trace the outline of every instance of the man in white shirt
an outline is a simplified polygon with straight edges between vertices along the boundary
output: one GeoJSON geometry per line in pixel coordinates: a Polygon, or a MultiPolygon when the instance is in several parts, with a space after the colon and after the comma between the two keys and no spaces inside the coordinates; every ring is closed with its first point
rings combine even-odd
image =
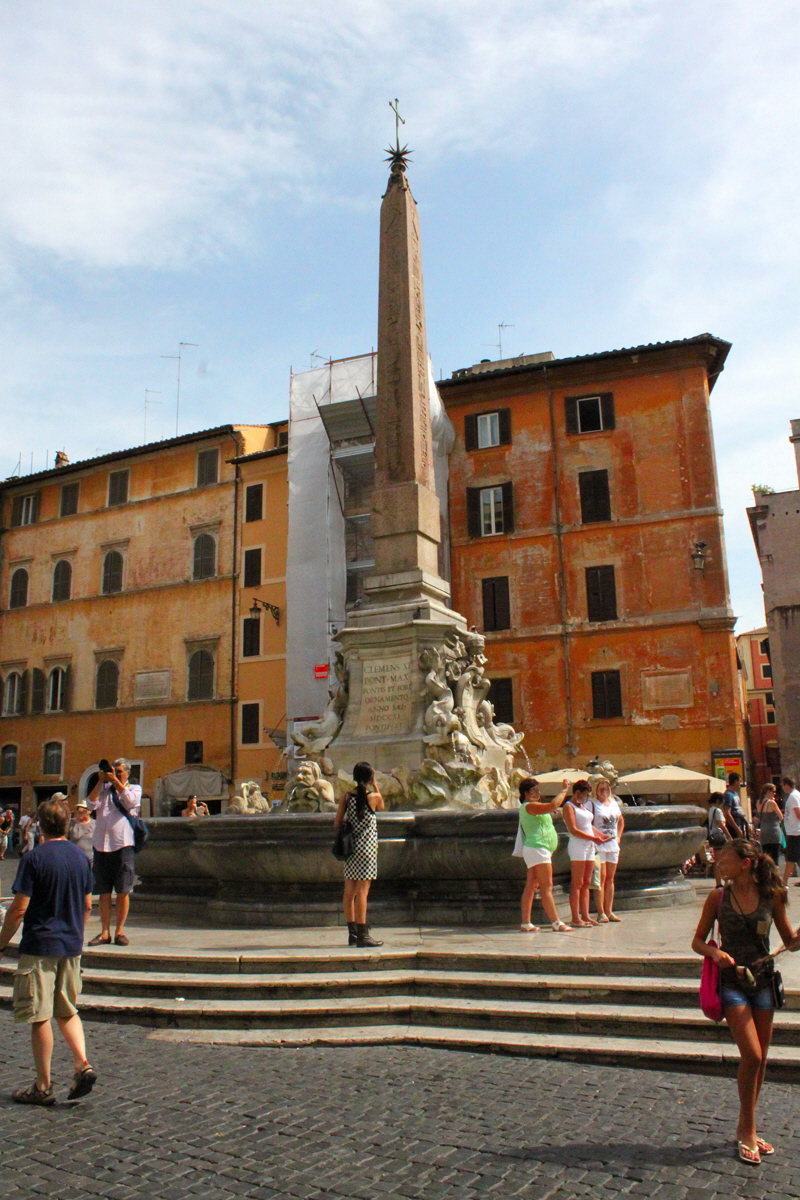
{"type": "Polygon", "coordinates": [[[93,870],[96,888],[99,894],[101,932],[89,942],[90,946],[110,944],[112,940],[110,931],[112,898],[112,891],[116,893],[116,922],[114,944],[124,946],[130,944],[124,928],[129,908],[129,898],[135,883],[133,827],[127,815],[138,816],[141,805],[141,786],[128,783],[131,763],[123,757],[113,762],[111,771],[100,771],[97,782],[87,797],[88,806],[96,813],[96,819],[93,840],[93,870]]]}
{"type": "Polygon", "coordinates": [[[781,785],[785,800],[784,815],[784,831],[786,839],[784,878],[785,884],[794,873],[796,864],[800,861],[800,792],[796,789],[794,780],[787,776],[783,776],[781,785]]]}

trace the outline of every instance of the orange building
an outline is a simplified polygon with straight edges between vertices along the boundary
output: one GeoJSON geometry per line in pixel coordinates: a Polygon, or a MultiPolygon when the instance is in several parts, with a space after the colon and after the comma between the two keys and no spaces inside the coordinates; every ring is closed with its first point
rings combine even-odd
{"type": "Polygon", "coordinates": [[[764,627],[739,634],[736,639],[746,694],[746,718],[745,727],[748,767],[748,777],[755,799],[760,793],[761,786],[770,781],[780,785],[781,759],[775,707],[768,627],[764,627]]]}
{"type": "Polygon", "coordinates": [[[217,781],[213,790],[221,803],[229,796],[231,783],[240,781],[239,758],[244,758],[245,778],[268,779],[279,753],[273,742],[245,743],[247,703],[260,704],[259,713],[279,726],[283,709],[274,697],[285,690],[281,634],[265,636],[258,647],[259,676],[243,656],[240,567],[242,542],[251,543],[250,529],[260,529],[262,591],[285,574],[285,447],[278,445],[286,423],[270,426],[227,425],[57,468],[0,484],[3,520],[0,572],[0,670],[3,714],[0,723],[0,806],[26,810],[55,790],[83,793],[99,757],[128,756],[146,795],[163,798],[158,811],[170,811],[172,794],[164,780],[184,767],[201,768],[217,781]],[[247,490],[258,478],[264,500],[258,521],[247,518],[247,490]]]}
{"type": "Polygon", "coordinates": [[[488,665],[498,715],[526,732],[525,747],[535,769],[583,763],[598,753],[623,770],[670,762],[710,773],[712,751],[742,746],[743,731],[710,412],[709,394],[723,366],[730,345],[710,335],[557,361],[549,354],[475,365],[438,384],[458,439],[449,463],[453,606],[486,634],[488,665]]]}

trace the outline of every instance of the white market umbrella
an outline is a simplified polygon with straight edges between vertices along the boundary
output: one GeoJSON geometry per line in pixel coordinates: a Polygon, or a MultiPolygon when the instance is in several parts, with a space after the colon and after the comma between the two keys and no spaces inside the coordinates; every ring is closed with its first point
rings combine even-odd
{"type": "Polygon", "coordinates": [[[556,796],[561,792],[564,780],[566,779],[571,789],[572,784],[580,780],[588,780],[590,772],[586,770],[576,770],[572,768],[563,769],[542,773],[535,773],[534,776],[540,785],[540,795],[545,796],[556,796]]]}
{"type": "Polygon", "coordinates": [[[725,781],[702,773],[671,765],[667,765],[625,775],[619,779],[613,790],[618,794],[677,794],[686,793],[707,795],[726,791],[725,781]]]}

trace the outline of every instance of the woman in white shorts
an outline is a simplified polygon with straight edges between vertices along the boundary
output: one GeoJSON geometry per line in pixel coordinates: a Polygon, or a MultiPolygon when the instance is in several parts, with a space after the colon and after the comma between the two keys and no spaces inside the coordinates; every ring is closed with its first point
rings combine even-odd
{"type": "Polygon", "coordinates": [[[590,888],[597,850],[606,840],[605,835],[598,833],[593,826],[592,812],[585,806],[591,794],[591,785],[584,779],[573,784],[571,799],[566,802],[563,808],[564,819],[569,833],[568,851],[571,863],[571,878],[570,903],[573,926],[588,927],[597,924],[589,915],[590,888]]]}
{"type": "Polygon", "coordinates": [[[533,898],[537,885],[540,890],[541,904],[555,932],[571,932],[570,927],[560,920],[552,894],[552,853],[558,848],[558,836],[554,827],[551,814],[560,808],[567,795],[568,781],[563,780],[563,790],[550,802],[541,802],[538,781],[529,778],[521,781],[519,789],[520,799],[519,819],[522,853],[527,869],[526,884],[521,903],[521,931],[532,932],[537,929],[530,921],[533,898]]]}
{"type": "Polygon", "coordinates": [[[619,922],[620,918],[613,912],[615,892],[615,877],[619,860],[620,842],[624,828],[624,821],[618,800],[612,794],[610,785],[606,779],[595,781],[592,800],[588,803],[593,816],[593,827],[607,838],[599,848],[601,868],[600,890],[597,894],[599,915],[597,923],[619,922]]]}

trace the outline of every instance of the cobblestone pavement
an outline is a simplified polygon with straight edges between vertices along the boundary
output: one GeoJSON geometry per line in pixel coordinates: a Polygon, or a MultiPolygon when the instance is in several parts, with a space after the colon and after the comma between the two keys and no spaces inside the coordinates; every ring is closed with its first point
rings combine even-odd
{"type": "MultiPolygon", "coordinates": [[[[10,1088],[31,1079],[27,1031],[1,1013],[0,1039],[4,1052],[0,1081],[0,1123],[5,1151],[0,1168],[0,1197],[128,1200],[256,1200],[420,1197],[424,1200],[464,1200],[491,1195],[546,1200],[627,1196],[669,1200],[800,1197],[800,1092],[788,1085],[766,1084],[762,1104],[763,1132],[776,1142],[778,1153],[759,1168],[744,1167],[734,1156],[735,1083],[729,1080],[403,1047],[279,1050],[168,1044],[147,1040],[147,1031],[134,1027],[88,1025],[90,1054],[101,1075],[94,1093],[83,1102],[44,1109],[19,1108],[6,1098],[10,1088]]],[[[54,1078],[66,1084],[71,1066],[61,1043],[56,1050],[54,1078]]]]}

